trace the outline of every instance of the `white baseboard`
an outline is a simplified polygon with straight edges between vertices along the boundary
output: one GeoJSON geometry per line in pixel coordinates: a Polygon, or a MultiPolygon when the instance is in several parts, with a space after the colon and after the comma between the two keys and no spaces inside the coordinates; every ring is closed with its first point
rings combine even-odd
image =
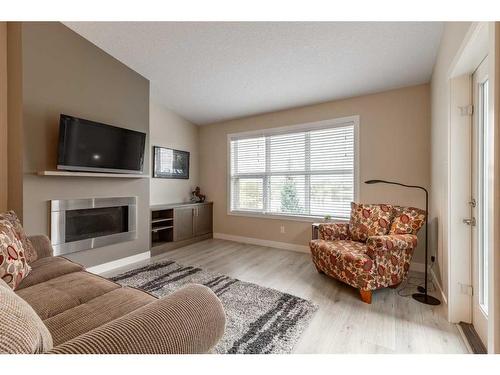
{"type": "Polygon", "coordinates": [[[442,299],[442,302],[447,305],[447,298],[437,277],[433,269],[431,267],[430,274],[431,274],[433,283],[440,294],[442,299]]]}
{"type": "Polygon", "coordinates": [[[144,260],[150,259],[150,251],[149,251],[134,255],[113,261],[94,266],[85,269],[89,272],[96,274],[100,274],[122,267],[144,260]]]}
{"type": "Polygon", "coordinates": [[[212,238],[218,239],[222,239],[237,242],[256,245],[275,248],[305,253],[309,253],[309,247],[305,245],[299,245],[276,241],[267,240],[247,237],[241,236],[232,235],[221,233],[214,233],[212,238]]]}

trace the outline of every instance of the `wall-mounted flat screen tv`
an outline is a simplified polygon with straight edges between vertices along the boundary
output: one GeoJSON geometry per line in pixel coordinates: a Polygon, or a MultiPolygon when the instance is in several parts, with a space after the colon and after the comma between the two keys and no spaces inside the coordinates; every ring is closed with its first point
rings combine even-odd
{"type": "Polygon", "coordinates": [[[141,173],[143,169],[146,133],[131,130],[83,119],[61,114],[60,119],[58,156],[57,168],[61,170],[98,172],[127,173],[141,173]]]}

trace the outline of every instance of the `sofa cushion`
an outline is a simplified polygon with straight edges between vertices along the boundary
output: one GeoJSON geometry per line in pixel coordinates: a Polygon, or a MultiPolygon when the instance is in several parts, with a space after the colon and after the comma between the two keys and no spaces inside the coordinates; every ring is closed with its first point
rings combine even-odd
{"type": "Polygon", "coordinates": [[[351,235],[351,239],[355,241],[365,242],[369,236],[378,236],[388,234],[393,217],[393,208],[391,205],[381,204],[358,204],[352,201],[351,206],[351,216],[349,226],[349,231],[351,235]]]}
{"type": "Polygon", "coordinates": [[[14,229],[17,238],[22,244],[27,262],[29,263],[34,262],[37,258],[37,253],[34,248],[31,242],[23,228],[20,221],[14,211],[9,211],[4,213],[0,213],[0,220],[6,220],[10,222],[14,229]]]}
{"type": "Polygon", "coordinates": [[[120,287],[119,285],[96,275],[83,271],[67,274],[17,291],[18,295],[28,302],[43,320],[47,319],[60,313],[120,287]]]}
{"type": "Polygon", "coordinates": [[[101,296],[95,298],[85,303],[65,311],[44,321],[44,322],[51,333],[54,341],[54,347],[124,315],[157,299],[145,292],[135,289],[126,287],[113,290],[101,296]]]}
{"type": "Polygon", "coordinates": [[[66,274],[83,270],[83,266],[68,260],[62,257],[46,257],[37,260],[30,265],[32,269],[28,276],[24,278],[18,286],[16,290],[18,290],[32,286],[66,274]]]}
{"type": "Polygon", "coordinates": [[[26,260],[22,243],[18,238],[12,225],[9,220],[2,219],[0,222],[0,278],[13,289],[16,289],[19,283],[27,276],[31,269],[26,260]]]}
{"type": "Polygon", "coordinates": [[[11,354],[30,354],[41,353],[52,349],[53,344],[51,336],[47,328],[31,306],[14,292],[11,289],[4,281],[0,279],[0,299],[1,303],[0,314],[0,354],[10,353],[11,354]]]}
{"type": "Polygon", "coordinates": [[[426,216],[425,211],[418,208],[410,207],[406,207],[394,206],[394,216],[389,233],[390,234],[412,234],[416,235],[420,228],[425,224],[426,216]]]}

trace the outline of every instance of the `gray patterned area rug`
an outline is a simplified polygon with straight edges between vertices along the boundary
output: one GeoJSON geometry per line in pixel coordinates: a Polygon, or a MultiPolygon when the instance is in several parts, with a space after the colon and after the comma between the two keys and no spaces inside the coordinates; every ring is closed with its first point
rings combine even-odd
{"type": "Polygon", "coordinates": [[[226,315],[226,330],[223,337],[214,349],[216,353],[267,353],[272,354],[291,353],[300,336],[309,323],[318,306],[304,299],[272,289],[234,279],[224,275],[205,271],[200,268],[191,266],[184,266],[172,261],[164,261],[132,270],[111,278],[122,285],[135,287],[145,290],[158,297],[167,296],[187,283],[197,283],[210,287],[220,299],[225,309],[226,315]]]}

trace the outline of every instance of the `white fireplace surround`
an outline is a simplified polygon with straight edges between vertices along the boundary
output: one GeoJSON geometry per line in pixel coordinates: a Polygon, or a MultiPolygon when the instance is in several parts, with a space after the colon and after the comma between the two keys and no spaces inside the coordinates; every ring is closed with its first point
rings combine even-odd
{"type": "MultiPolygon", "coordinates": [[[[97,248],[117,243],[133,240],[137,238],[137,197],[113,197],[109,198],[100,198],[57,200],[50,200],[51,241],[55,255],[61,255],[89,249],[97,248]],[[82,210],[92,213],[92,210],[97,209],[112,208],[115,207],[125,207],[126,213],[126,220],[125,227],[120,232],[114,233],[108,233],[105,232],[97,234],[93,237],[87,237],[86,233],[82,232],[82,239],[71,239],[67,232],[67,228],[69,216],[69,211],[82,210]]],[[[91,236],[92,232],[87,235],[91,236]]]]}

